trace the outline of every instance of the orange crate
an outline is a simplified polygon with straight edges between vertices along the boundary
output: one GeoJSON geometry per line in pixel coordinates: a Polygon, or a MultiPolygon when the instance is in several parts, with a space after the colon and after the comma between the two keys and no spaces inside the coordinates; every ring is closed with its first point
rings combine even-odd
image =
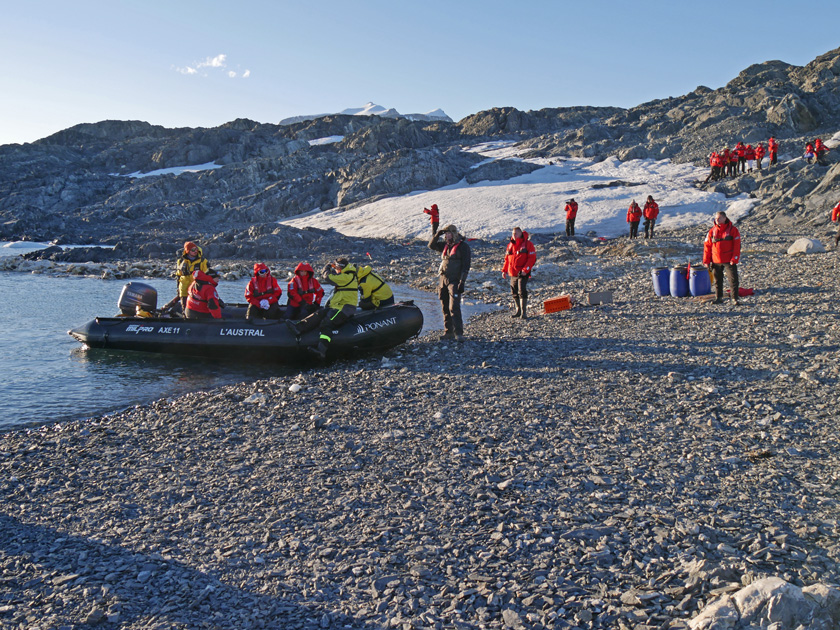
{"type": "Polygon", "coordinates": [[[571,296],[567,294],[544,301],[544,313],[551,313],[571,309],[572,305],[571,296]]]}

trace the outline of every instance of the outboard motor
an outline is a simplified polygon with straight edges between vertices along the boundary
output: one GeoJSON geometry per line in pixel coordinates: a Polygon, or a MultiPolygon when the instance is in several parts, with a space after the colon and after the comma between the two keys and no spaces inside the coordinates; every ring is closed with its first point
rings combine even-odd
{"type": "Polygon", "coordinates": [[[157,303],[157,291],[152,287],[146,284],[138,282],[129,282],[124,286],[119,299],[118,306],[123,316],[135,316],[138,305],[142,310],[150,312],[156,311],[157,303]]]}

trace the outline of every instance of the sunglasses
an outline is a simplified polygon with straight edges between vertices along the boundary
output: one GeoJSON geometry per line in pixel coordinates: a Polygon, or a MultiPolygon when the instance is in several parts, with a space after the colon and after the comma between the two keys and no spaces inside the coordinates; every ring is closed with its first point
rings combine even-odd
{"type": "Polygon", "coordinates": [[[258,273],[260,275],[266,275],[270,272],[269,271],[268,269],[261,269],[263,270],[259,270],[258,273]]]}

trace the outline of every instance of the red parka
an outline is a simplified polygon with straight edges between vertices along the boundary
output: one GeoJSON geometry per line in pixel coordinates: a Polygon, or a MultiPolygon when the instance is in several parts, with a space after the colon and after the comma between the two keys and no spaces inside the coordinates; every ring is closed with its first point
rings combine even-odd
{"type": "Polygon", "coordinates": [[[727,219],[726,223],[722,225],[715,224],[710,230],[704,242],[703,264],[708,265],[712,263],[722,264],[725,263],[738,264],[740,258],[741,246],[740,234],[737,228],[727,219]]]}
{"type": "Polygon", "coordinates": [[[818,156],[821,154],[829,151],[829,148],[824,144],[820,138],[816,138],[814,146],[814,151],[818,156]]]}
{"type": "Polygon", "coordinates": [[[264,263],[256,263],[254,266],[254,277],[252,277],[245,291],[245,297],[247,301],[255,307],[260,307],[261,300],[267,300],[270,305],[278,303],[282,294],[282,290],[277,281],[271,274],[269,269],[264,263]],[[261,271],[266,272],[261,275],[261,271]]]}
{"type": "Polygon", "coordinates": [[[745,149],[745,158],[748,160],[752,160],[756,159],[756,152],[752,145],[748,144],[745,149]]]}
{"type": "Polygon", "coordinates": [[[214,319],[222,319],[220,301],[216,288],[218,283],[215,278],[212,277],[200,270],[193,271],[193,281],[189,288],[186,306],[187,309],[200,313],[210,313],[214,319]]]}
{"type": "Polygon", "coordinates": [[[643,212],[642,208],[635,202],[632,202],[628,210],[627,217],[627,223],[636,222],[640,222],[643,212]]]}
{"type": "Polygon", "coordinates": [[[833,208],[832,212],[831,219],[833,222],[837,222],[840,218],[840,202],[838,202],[838,204],[833,208]]]}
{"type": "Polygon", "coordinates": [[[521,238],[517,239],[511,238],[506,250],[503,269],[503,273],[512,276],[517,276],[521,275],[530,276],[531,271],[536,261],[536,254],[534,245],[530,242],[528,233],[523,230],[521,238]]]}
{"type": "Polygon", "coordinates": [[[768,151],[771,156],[778,153],[778,143],[773,136],[768,141],[768,151]]]}
{"type": "Polygon", "coordinates": [[[566,213],[566,219],[569,220],[575,219],[578,209],[578,205],[576,201],[570,201],[566,203],[566,204],[564,209],[566,213]]]}
{"type": "Polygon", "coordinates": [[[643,212],[644,218],[650,220],[654,220],[658,217],[659,211],[659,207],[657,203],[652,200],[648,200],[645,204],[643,212]]]}
{"type": "Polygon", "coordinates": [[[437,204],[432,204],[431,208],[424,208],[423,212],[430,215],[430,223],[439,223],[439,210],[437,204]]]}
{"type": "Polygon", "coordinates": [[[287,292],[289,305],[293,307],[299,307],[302,303],[313,304],[319,306],[324,295],[324,291],[318,280],[314,276],[314,269],[307,263],[302,262],[297,265],[293,279],[288,283],[287,292]]]}

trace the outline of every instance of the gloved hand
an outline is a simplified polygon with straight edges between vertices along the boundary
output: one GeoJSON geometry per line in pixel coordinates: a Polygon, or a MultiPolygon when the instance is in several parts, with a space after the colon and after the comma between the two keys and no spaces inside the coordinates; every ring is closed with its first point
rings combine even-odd
{"type": "Polygon", "coordinates": [[[465,282],[461,282],[457,285],[456,290],[456,294],[460,295],[463,294],[465,287],[465,282]]]}
{"type": "Polygon", "coordinates": [[[713,273],[713,263],[709,263],[707,266],[709,273],[713,273]]]}
{"type": "Polygon", "coordinates": [[[270,305],[269,304],[268,300],[264,299],[260,301],[260,308],[264,310],[268,310],[270,305]]]}

